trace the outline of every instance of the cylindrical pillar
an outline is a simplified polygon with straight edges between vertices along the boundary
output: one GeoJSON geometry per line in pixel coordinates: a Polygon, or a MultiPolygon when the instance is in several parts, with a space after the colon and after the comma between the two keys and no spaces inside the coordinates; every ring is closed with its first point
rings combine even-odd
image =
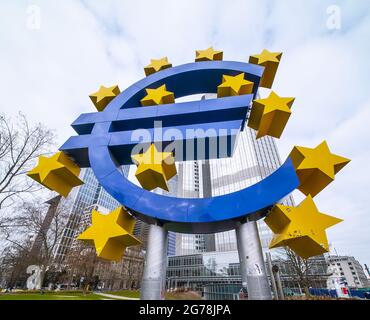
{"type": "Polygon", "coordinates": [[[270,280],[274,295],[275,300],[279,300],[279,297],[275,280],[274,274],[272,269],[271,254],[268,252],[266,252],[266,259],[268,263],[268,269],[270,276],[270,280]]]}
{"type": "Polygon", "coordinates": [[[283,300],[284,300],[284,292],[282,286],[280,275],[280,272],[278,268],[275,269],[277,270],[273,273],[275,273],[275,277],[277,285],[279,296],[280,299],[283,300]]]}
{"type": "Polygon", "coordinates": [[[248,299],[253,300],[271,300],[272,297],[267,275],[264,262],[262,249],[258,231],[257,224],[255,221],[250,221],[239,225],[236,229],[237,242],[240,264],[241,275],[243,286],[247,286],[248,295],[248,299]]]}
{"type": "Polygon", "coordinates": [[[166,271],[166,266],[165,262],[167,242],[167,231],[161,226],[151,224],[149,230],[146,255],[142,281],[141,286],[141,300],[158,300],[162,299],[162,294],[164,290],[166,271]]]}

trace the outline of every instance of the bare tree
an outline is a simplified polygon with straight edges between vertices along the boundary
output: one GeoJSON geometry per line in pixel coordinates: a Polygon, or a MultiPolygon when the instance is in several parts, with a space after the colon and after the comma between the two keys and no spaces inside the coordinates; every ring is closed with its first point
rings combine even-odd
{"type": "Polygon", "coordinates": [[[78,242],[76,242],[72,249],[68,252],[64,262],[66,273],[65,281],[69,284],[83,277],[84,281],[82,285],[82,288],[85,292],[88,285],[96,284],[96,278],[104,282],[106,288],[112,290],[116,287],[121,287],[122,283],[126,283],[126,288],[130,289],[139,285],[143,269],[144,260],[140,248],[128,248],[123,258],[118,262],[113,262],[99,258],[96,255],[95,248],[90,245],[78,242]]]}
{"type": "Polygon", "coordinates": [[[59,204],[49,222],[47,228],[45,228],[45,219],[47,208],[46,204],[36,200],[33,202],[24,202],[16,208],[14,216],[7,218],[7,224],[1,230],[5,236],[5,240],[14,246],[18,251],[27,252],[26,258],[23,254],[22,258],[27,265],[32,264],[40,265],[42,270],[42,277],[44,276],[47,269],[53,262],[53,253],[62,236],[67,222],[69,203],[65,202],[59,204]],[[33,251],[31,238],[41,240],[40,250],[33,251]]]}
{"type": "Polygon", "coordinates": [[[311,270],[313,265],[314,260],[310,259],[304,259],[299,256],[293,251],[289,248],[285,246],[285,252],[288,262],[292,269],[291,274],[295,281],[299,283],[300,287],[304,289],[306,296],[310,296],[309,289],[312,279],[312,274],[311,270]]]}
{"type": "Polygon", "coordinates": [[[96,255],[95,250],[92,246],[87,245],[83,243],[76,243],[68,252],[63,263],[66,269],[66,276],[64,280],[66,280],[69,286],[74,282],[80,281],[80,285],[85,294],[88,287],[93,281],[95,269],[98,263],[98,259],[96,255]]]}
{"type": "Polygon", "coordinates": [[[121,270],[120,275],[126,279],[127,289],[131,289],[135,288],[140,284],[140,280],[142,276],[144,264],[144,257],[142,253],[142,246],[131,247],[127,248],[125,255],[122,260],[122,266],[121,270]]]}
{"type": "Polygon", "coordinates": [[[28,265],[28,254],[30,247],[26,241],[22,245],[22,247],[11,244],[4,248],[1,255],[0,268],[0,272],[1,284],[9,288],[18,286],[23,284],[26,280],[26,276],[25,271],[28,265]]]}
{"type": "Polygon", "coordinates": [[[54,144],[54,133],[40,123],[31,126],[24,115],[19,113],[15,123],[0,113],[0,210],[13,204],[16,199],[20,199],[26,193],[31,193],[41,188],[24,174],[30,170],[35,163],[35,158],[42,154],[48,152],[50,147],[54,144]]]}

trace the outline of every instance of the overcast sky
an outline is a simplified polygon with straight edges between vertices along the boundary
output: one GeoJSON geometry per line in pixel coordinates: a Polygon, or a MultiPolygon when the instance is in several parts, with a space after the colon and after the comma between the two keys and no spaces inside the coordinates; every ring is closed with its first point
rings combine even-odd
{"type": "MultiPolygon", "coordinates": [[[[81,113],[95,111],[88,95],[97,90],[100,84],[110,85],[119,84],[121,90],[144,76],[143,68],[151,59],[166,56],[175,65],[193,61],[196,49],[204,49],[212,45],[217,49],[224,51],[224,60],[247,61],[249,56],[266,48],[272,51],[282,51],[283,55],[273,88],[279,95],[296,97],[291,118],[278,144],[281,158],[285,159],[294,145],[314,147],[325,138],[333,152],[353,160],[338,174],[335,182],[314,198],[320,211],[345,220],[328,230],[329,240],[340,254],[349,254],[370,265],[370,211],[369,207],[370,129],[370,58],[370,15],[368,1],[325,1],[321,0],[299,1],[245,1],[188,1],[139,1],[22,1],[2,0],[0,6],[0,110],[13,117],[20,109],[32,121],[41,121],[58,133],[58,147],[74,132],[68,125],[81,113]]],[[[297,202],[303,199],[297,191],[294,196],[297,202]]]]}

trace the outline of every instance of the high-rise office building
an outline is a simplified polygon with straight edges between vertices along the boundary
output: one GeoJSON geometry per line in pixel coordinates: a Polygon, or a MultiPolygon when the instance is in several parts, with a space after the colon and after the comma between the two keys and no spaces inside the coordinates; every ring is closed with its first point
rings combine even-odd
{"type": "MultiPolygon", "coordinates": [[[[153,191],[154,192],[158,194],[160,194],[172,197],[176,197],[178,193],[178,177],[177,175],[167,182],[168,184],[168,191],[163,190],[158,188],[153,191]]],[[[170,231],[168,232],[167,251],[167,255],[170,256],[174,256],[176,253],[176,233],[170,231]]],[[[147,230],[149,226],[143,222],[140,222],[145,225],[146,225],[147,230]]],[[[147,232],[148,235],[148,230],[147,232]]]]}
{"type": "MultiPolygon", "coordinates": [[[[91,208],[95,205],[98,205],[112,211],[120,204],[108,194],[102,187],[97,180],[92,170],[90,169],[84,169],[82,173],[82,179],[85,183],[78,188],[71,196],[73,198],[70,216],[60,241],[54,254],[56,262],[62,263],[68,252],[72,246],[80,228],[81,220],[87,209],[91,208]]],[[[129,166],[122,166],[122,174],[128,175],[129,166]]]]}
{"type": "MultiPolygon", "coordinates": [[[[237,191],[256,183],[272,173],[281,165],[281,162],[275,142],[273,138],[268,136],[261,138],[257,140],[255,130],[246,127],[239,134],[236,143],[233,157],[198,161],[188,161],[179,164],[178,177],[179,181],[178,190],[178,197],[208,197],[222,195],[237,191]]],[[[208,235],[177,234],[176,245],[176,254],[180,255],[214,251],[232,251],[237,250],[235,230],[208,235]]],[[[263,249],[267,250],[272,236],[272,232],[263,221],[259,221],[258,226],[263,249]]],[[[293,198],[289,196],[282,201],[288,205],[294,205],[293,198]]],[[[205,98],[211,98],[214,96],[208,93],[205,98]]]]}
{"type": "MultiPolygon", "coordinates": [[[[101,187],[92,170],[88,168],[83,170],[81,174],[84,184],[75,190],[71,196],[72,204],[70,216],[62,237],[54,253],[56,262],[61,263],[65,259],[66,255],[73,245],[78,234],[84,230],[90,223],[90,213],[93,208],[107,212],[112,210],[121,205],[101,187]]],[[[149,230],[149,225],[141,220],[137,220],[134,229],[133,234],[142,241],[142,248],[145,250],[147,243],[147,238],[149,230]]],[[[156,189],[156,192],[166,194],[174,197],[177,193],[177,178],[176,177],[169,181],[169,192],[156,189]]],[[[170,232],[168,238],[168,255],[175,255],[176,236],[175,233],[170,232]]],[[[129,177],[130,166],[120,166],[121,173],[126,177],[129,177]]]]}

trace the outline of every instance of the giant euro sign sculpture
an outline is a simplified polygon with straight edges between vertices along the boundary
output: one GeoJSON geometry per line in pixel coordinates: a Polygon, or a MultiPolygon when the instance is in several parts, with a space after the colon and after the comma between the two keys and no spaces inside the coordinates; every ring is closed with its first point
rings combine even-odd
{"type": "MultiPolygon", "coordinates": [[[[300,206],[300,210],[285,209],[275,205],[297,188],[307,195],[314,196],[333,180],[335,175],[349,160],[331,153],[326,143],[314,149],[295,147],[290,155],[276,171],[259,182],[241,190],[220,196],[204,198],[177,198],[151,192],[155,188],[168,189],[167,181],[177,174],[175,161],[214,159],[232,156],[238,134],[246,125],[255,130],[257,139],[265,136],[280,137],[291,115],[294,98],[280,96],[273,91],[265,98],[257,97],[259,87],[271,88],[282,54],[265,50],[260,54],[251,56],[248,63],[223,60],[223,53],[212,48],[196,51],[195,62],[173,67],[167,58],[154,60],[144,69],[146,77],[121,92],[118,86],[102,87],[89,96],[99,112],[81,114],[71,125],[78,135],[70,138],[60,148],[62,154],[69,157],[80,167],[91,167],[96,177],[105,190],[124,206],[129,214],[149,223],[166,224],[167,229],[178,232],[201,233],[219,232],[235,228],[238,223],[247,219],[258,219],[267,216],[266,221],[277,235],[271,246],[286,245],[307,257],[327,250],[327,246],[319,241],[326,237],[305,240],[310,230],[312,210],[317,210],[315,206],[300,206]],[[120,165],[137,164],[136,176],[141,187],[128,180],[120,171],[120,165]],[[217,93],[217,98],[176,103],[177,98],[202,93],[217,93]],[[296,242],[289,234],[292,225],[300,237],[296,242]],[[301,250],[304,245],[312,249],[301,250]],[[282,214],[288,210],[290,214],[282,214]]],[[[76,181],[70,177],[65,182],[76,181]]],[[[121,254],[109,254],[116,257],[121,254]]]]}

